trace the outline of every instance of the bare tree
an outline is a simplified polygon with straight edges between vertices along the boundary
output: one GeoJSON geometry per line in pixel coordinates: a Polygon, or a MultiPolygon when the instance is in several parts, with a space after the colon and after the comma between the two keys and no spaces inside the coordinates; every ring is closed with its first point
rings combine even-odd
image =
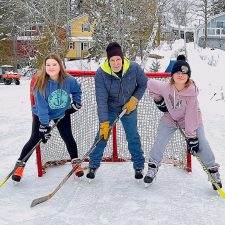
{"type": "Polygon", "coordinates": [[[196,1],[190,0],[178,0],[174,2],[173,1],[171,11],[173,18],[174,22],[178,25],[179,34],[179,38],[181,38],[181,33],[180,35],[181,30],[181,26],[185,27],[184,28],[184,48],[186,57],[187,57],[186,44],[186,32],[187,26],[191,24],[195,18],[195,9],[194,2],[196,1]]]}
{"type": "Polygon", "coordinates": [[[215,15],[220,13],[225,12],[225,0],[212,0],[212,15],[215,15]]]}
{"type": "Polygon", "coordinates": [[[145,70],[145,66],[151,51],[153,48],[157,33],[157,31],[159,35],[163,16],[166,12],[168,12],[171,7],[171,1],[165,0],[153,0],[154,4],[153,5],[155,6],[154,10],[153,23],[153,27],[147,43],[146,49],[145,49],[143,58],[141,63],[141,67],[145,70]]]}
{"type": "MultiPolygon", "coordinates": [[[[29,40],[24,41],[24,48],[28,53],[35,48],[36,52],[36,61],[38,66],[43,59],[48,53],[53,52],[57,53],[64,57],[66,53],[68,48],[67,35],[68,27],[67,25],[70,18],[71,14],[75,12],[78,6],[80,1],[76,0],[73,1],[69,0],[38,0],[40,1],[32,0],[2,0],[0,11],[4,13],[0,18],[1,31],[4,31],[2,37],[6,39],[11,40],[13,48],[15,65],[18,60],[17,52],[17,48],[16,44],[18,43],[17,37],[23,35],[28,30],[36,29],[39,37],[39,40],[34,41],[31,37],[30,39],[30,44],[27,44],[29,40]],[[33,49],[26,49],[31,48],[33,49]]],[[[31,34],[32,37],[32,31],[31,34]]]]}
{"type": "Polygon", "coordinates": [[[153,8],[153,0],[111,0],[112,1],[104,0],[87,0],[82,2],[83,11],[87,13],[90,17],[90,22],[94,24],[94,31],[93,38],[95,42],[92,50],[94,55],[100,56],[103,54],[105,46],[112,41],[118,41],[122,46],[128,57],[132,59],[143,54],[143,48],[145,48],[148,38],[152,28],[153,14],[152,12],[153,8]]]}
{"type": "Polygon", "coordinates": [[[210,0],[198,0],[196,3],[197,12],[198,16],[202,19],[200,20],[203,21],[204,25],[204,33],[203,48],[205,48],[207,47],[207,43],[208,33],[207,35],[208,21],[209,18],[212,14],[212,1],[210,0]]]}
{"type": "Polygon", "coordinates": [[[26,15],[21,4],[19,4],[14,0],[2,0],[1,2],[1,6],[0,10],[1,14],[0,19],[0,23],[1,37],[0,35],[1,41],[1,46],[2,44],[4,50],[4,42],[6,41],[11,49],[7,49],[10,51],[8,51],[9,55],[8,56],[4,55],[15,67],[17,64],[17,60],[18,62],[16,50],[17,46],[16,47],[17,37],[18,33],[22,26],[23,22],[26,18],[26,15]]]}

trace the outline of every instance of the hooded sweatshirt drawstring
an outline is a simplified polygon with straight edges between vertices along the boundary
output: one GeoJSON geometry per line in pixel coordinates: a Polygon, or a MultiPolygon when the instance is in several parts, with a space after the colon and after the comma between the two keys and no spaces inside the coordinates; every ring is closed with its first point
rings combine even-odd
{"type": "Polygon", "coordinates": [[[173,95],[174,99],[173,103],[174,105],[173,106],[174,110],[176,106],[176,99],[175,88],[174,90],[174,94],[173,92],[174,96],[173,95]]]}

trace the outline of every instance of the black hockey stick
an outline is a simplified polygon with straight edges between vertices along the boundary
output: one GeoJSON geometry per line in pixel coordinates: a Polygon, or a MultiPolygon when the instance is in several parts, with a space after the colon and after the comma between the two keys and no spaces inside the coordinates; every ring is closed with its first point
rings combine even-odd
{"type": "MultiPolygon", "coordinates": [[[[100,137],[84,155],[80,161],[77,165],[78,166],[73,167],[70,172],[66,175],[60,183],[54,190],[53,192],[45,196],[41,197],[38,198],[33,200],[31,204],[31,207],[33,207],[39,204],[51,199],[56,193],[66,182],[69,178],[78,168],[90,154],[97,146],[97,145],[103,141],[103,137],[100,137]]],[[[125,110],[123,110],[121,114],[116,118],[111,126],[110,125],[109,134],[110,134],[113,127],[118,121],[126,112],[126,108],[125,110]]]]}
{"type": "MultiPolygon", "coordinates": [[[[42,141],[42,139],[40,139],[37,143],[27,154],[21,161],[21,163],[25,162],[32,154],[35,150],[40,144],[42,141]]],[[[8,175],[0,184],[0,187],[2,187],[12,175],[15,172],[19,165],[15,167],[14,168],[8,175]]],[[[64,117],[60,118],[51,126],[51,128],[50,132],[56,127],[61,120],[64,117]]]]}
{"type": "MultiPolygon", "coordinates": [[[[206,167],[204,163],[200,157],[197,153],[193,152],[192,155],[196,157],[203,169],[206,173],[207,174],[209,179],[213,186],[214,185],[216,187],[217,191],[222,198],[225,198],[225,193],[216,182],[212,176],[211,174],[206,167]]],[[[178,124],[177,125],[177,126],[179,129],[182,135],[185,139],[186,141],[187,139],[187,138],[184,133],[184,132],[178,124]]]]}

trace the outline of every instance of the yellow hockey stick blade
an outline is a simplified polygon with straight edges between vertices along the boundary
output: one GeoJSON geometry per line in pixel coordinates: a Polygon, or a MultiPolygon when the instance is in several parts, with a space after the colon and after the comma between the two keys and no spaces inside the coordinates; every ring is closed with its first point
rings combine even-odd
{"type": "Polygon", "coordinates": [[[225,199],[225,192],[221,189],[223,188],[221,188],[217,190],[220,196],[225,199]]]}
{"type": "Polygon", "coordinates": [[[6,177],[0,184],[0,186],[1,188],[4,184],[9,178],[10,177],[6,177]]]}

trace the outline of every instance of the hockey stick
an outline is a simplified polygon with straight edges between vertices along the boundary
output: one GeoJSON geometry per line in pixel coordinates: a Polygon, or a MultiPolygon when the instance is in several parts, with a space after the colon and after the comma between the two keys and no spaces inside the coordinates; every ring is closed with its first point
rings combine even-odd
{"type": "Polygon", "coordinates": [[[214,98],[217,93],[214,93],[212,97],[209,99],[212,100],[214,98]]]}
{"type": "MultiPolygon", "coordinates": [[[[40,139],[37,143],[27,154],[21,161],[21,163],[25,162],[27,158],[28,159],[30,157],[35,150],[40,144],[42,141],[42,139],[40,139]]],[[[16,170],[19,166],[19,165],[15,167],[8,175],[0,184],[0,187],[2,187],[16,170]]],[[[60,118],[52,125],[50,132],[56,127],[61,120],[64,117],[60,118]]]]}
{"type": "MultiPolygon", "coordinates": [[[[203,169],[206,173],[207,174],[209,179],[213,186],[214,185],[216,187],[217,191],[222,198],[225,198],[225,193],[219,186],[214,179],[211,174],[206,167],[204,163],[200,157],[201,156],[197,155],[197,153],[193,152],[192,155],[196,157],[203,169]]],[[[184,132],[178,124],[177,125],[177,126],[179,129],[182,135],[185,139],[186,141],[187,139],[185,135],[184,132]]]]}
{"type": "MultiPolygon", "coordinates": [[[[53,192],[45,196],[41,197],[38,198],[33,200],[31,204],[31,207],[33,207],[39,204],[51,199],[56,193],[65,183],[69,178],[76,170],[81,164],[90,154],[97,146],[97,145],[103,141],[103,137],[100,137],[92,146],[83,156],[79,163],[78,162],[77,166],[73,167],[71,171],[66,175],[60,183],[54,190],[53,192]]],[[[126,112],[126,110],[125,108],[114,121],[112,125],[110,126],[109,130],[109,134],[110,134],[113,127],[118,121],[126,112]]]]}

